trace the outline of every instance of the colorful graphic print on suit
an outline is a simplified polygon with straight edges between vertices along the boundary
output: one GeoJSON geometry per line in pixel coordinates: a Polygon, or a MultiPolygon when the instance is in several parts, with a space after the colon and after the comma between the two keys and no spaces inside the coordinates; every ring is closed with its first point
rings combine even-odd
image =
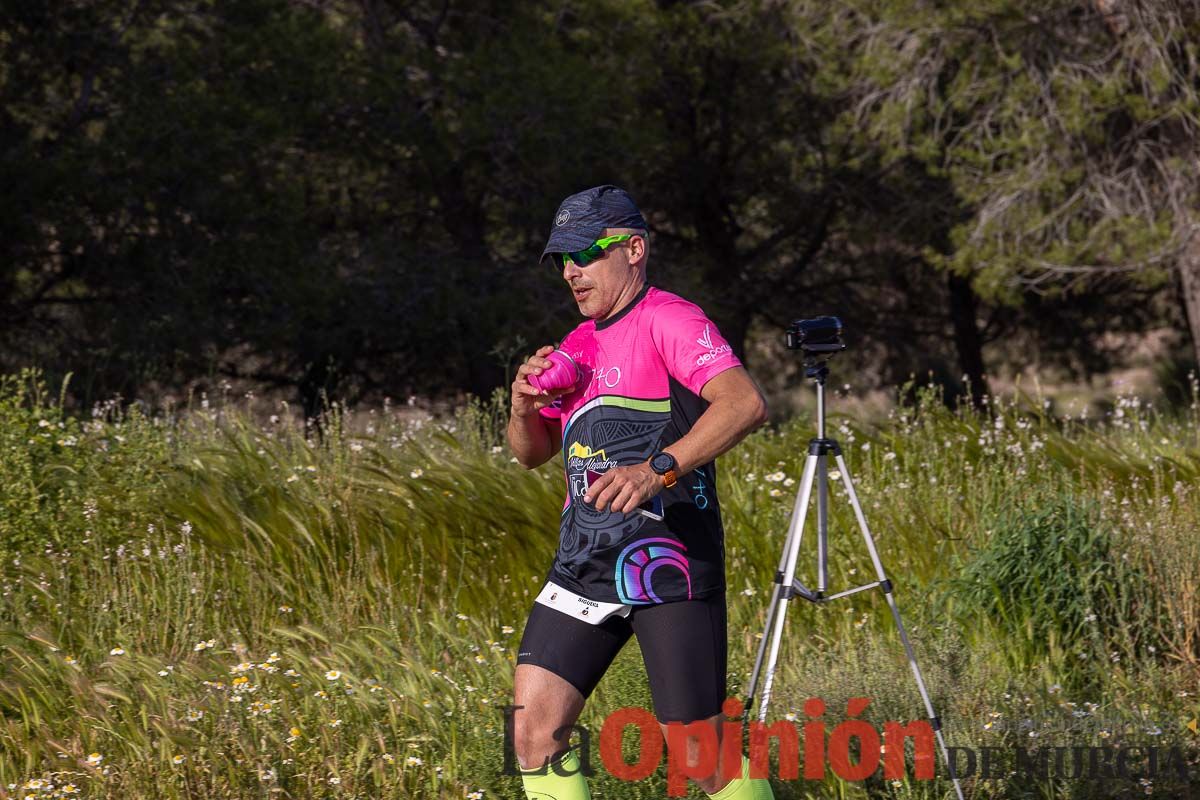
{"type": "Polygon", "coordinates": [[[582,500],[588,483],[610,468],[642,463],[686,434],[708,405],[699,395],[705,383],[720,372],[742,364],[699,307],[671,293],[648,286],[625,309],[606,321],[588,320],[576,327],[559,345],[582,369],[583,378],[574,390],[540,413],[561,420],[566,491],[560,526],[560,542],[547,579],[596,601],[644,604],[703,597],[724,587],[724,543],[715,483],[714,461],[678,477],[677,485],[660,493],[664,514],[662,523],[636,513],[600,512],[582,500]]]}

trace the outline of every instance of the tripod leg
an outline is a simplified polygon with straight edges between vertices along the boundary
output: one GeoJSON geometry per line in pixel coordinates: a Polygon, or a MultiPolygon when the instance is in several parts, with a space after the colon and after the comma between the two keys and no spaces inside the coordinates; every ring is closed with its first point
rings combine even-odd
{"type": "Polygon", "coordinates": [[[818,598],[824,598],[828,583],[828,501],[827,462],[823,458],[818,465],[817,484],[818,491],[817,496],[818,521],[817,536],[818,562],[818,573],[817,594],[818,598]]]}
{"type": "Polygon", "coordinates": [[[796,564],[805,520],[818,464],[825,456],[810,454],[807,459],[789,531],[788,544],[783,561],[783,578],[779,593],[780,601],[774,617],[762,697],[759,706],[759,721],[765,721],[781,642],[788,604],[795,595],[794,582],[796,564]]]}
{"type": "Polygon", "coordinates": [[[959,800],[963,800],[963,794],[943,736],[941,722],[934,710],[893,594],[893,587],[886,575],[843,457],[839,451],[835,456],[842,479],[876,572],[880,585],[884,592],[907,657],[912,672],[923,701],[932,728],[938,741],[950,776],[959,800]]]}
{"type": "Polygon", "coordinates": [[[776,574],[776,580],[773,589],[763,633],[760,638],[755,661],[743,709],[748,718],[757,689],[761,670],[774,619],[781,601],[782,587],[782,572],[783,566],[782,562],[776,574]]]}
{"type": "MultiPolygon", "coordinates": [[[[799,526],[790,524],[775,575],[774,587],[768,608],[768,612],[763,632],[760,640],[744,706],[747,716],[756,693],[763,663],[777,611],[781,602],[784,572],[786,568],[788,554],[791,550],[793,537],[803,537],[803,520],[799,526]]],[[[803,480],[796,492],[791,520],[793,521],[802,516],[807,503],[803,496],[803,480]]]]}

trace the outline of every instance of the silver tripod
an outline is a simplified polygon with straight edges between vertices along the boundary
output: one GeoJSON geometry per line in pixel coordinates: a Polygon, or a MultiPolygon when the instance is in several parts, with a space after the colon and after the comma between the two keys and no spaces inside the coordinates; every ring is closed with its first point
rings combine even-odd
{"type": "MultiPolygon", "coordinates": [[[[963,794],[943,736],[941,723],[934,710],[893,594],[893,586],[885,572],[837,441],[826,437],[824,391],[828,370],[822,357],[808,355],[805,362],[806,377],[816,380],[817,396],[817,437],[810,440],[804,472],[797,494],[787,538],[774,579],[774,588],[744,707],[749,715],[757,689],[764,657],[769,644],[769,654],[758,713],[759,722],[765,722],[789,603],[795,596],[819,604],[878,587],[884,592],[933,730],[938,742],[959,800],[963,800],[963,794]],[[826,595],[828,566],[827,521],[828,495],[827,455],[832,453],[875,569],[877,581],[830,595],[826,595]],[[815,479],[817,487],[817,587],[814,592],[795,578],[795,569],[815,479]]],[[[829,357],[832,348],[824,348],[829,357]]]]}

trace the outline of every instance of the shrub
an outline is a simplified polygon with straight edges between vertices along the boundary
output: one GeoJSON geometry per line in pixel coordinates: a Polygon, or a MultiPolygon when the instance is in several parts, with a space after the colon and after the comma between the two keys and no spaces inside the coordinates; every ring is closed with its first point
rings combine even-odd
{"type": "Polygon", "coordinates": [[[1010,654],[1025,658],[1027,664],[1048,654],[1056,646],[1084,652],[1083,643],[1100,638],[1107,647],[1135,647],[1144,636],[1153,609],[1158,605],[1152,583],[1127,554],[1118,551],[1114,531],[1101,515],[1098,504],[1078,496],[1041,491],[1025,503],[996,512],[989,537],[969,555],[960,577],[953,581],[953,593],[967,612],[989,619],[1023,648],[1013,648],[1010,654]]]}

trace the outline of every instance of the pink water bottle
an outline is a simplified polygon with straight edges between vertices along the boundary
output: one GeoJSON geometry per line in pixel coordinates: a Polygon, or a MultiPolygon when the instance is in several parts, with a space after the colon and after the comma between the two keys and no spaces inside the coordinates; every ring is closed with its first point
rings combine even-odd
{"type": "Polygon", "coordinates": [[[569,390],[576,386],[581,377],[581,372],[577,364],[564,352],[556,349],[546,357],[553,363],[553,366],[544,370],[540,375],[530,374],[527,379],[531,385],[540,390],[555,391],[562,389],[569,390]]]}

